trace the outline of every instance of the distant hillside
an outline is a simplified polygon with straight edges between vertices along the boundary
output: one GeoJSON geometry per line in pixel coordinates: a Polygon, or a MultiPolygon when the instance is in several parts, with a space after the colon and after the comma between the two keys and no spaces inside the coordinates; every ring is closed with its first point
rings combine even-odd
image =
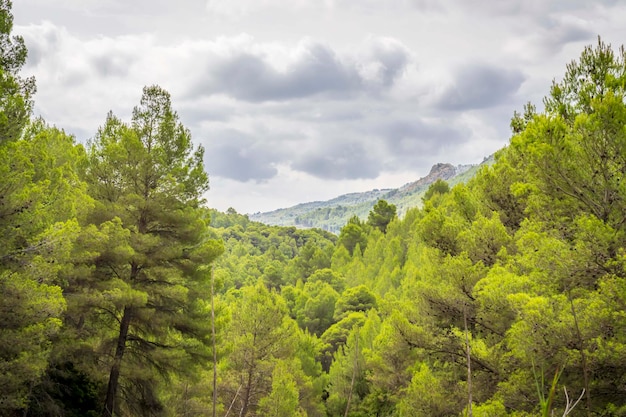
{"type": "Polygon", "coordinates": [[[367,218],[368,213],[380,198],[396,205],[400,217],[410,208],[420,206],[422,202],[422,197],[430,185],[438,179],[444,179],[451,185],[467,181],[475,175],[481,165],[493,163],[493,156],[491,156],[478,165],[460,165],[456,166],[446,163],[435,164],[428,175],[416,181],[404,185],[396,189],[377,189],[365,192],[345,194],[327,201],[320,201],[304,203],[288,208],[280,209],[264,213],[258,213],[248,216],[252,220],[271,225],[288,226],[295,226],[301,228],[309,228],[314,227],[336,233],[344,226],[349,218],[356,215],[363,219],[367,218]]]}

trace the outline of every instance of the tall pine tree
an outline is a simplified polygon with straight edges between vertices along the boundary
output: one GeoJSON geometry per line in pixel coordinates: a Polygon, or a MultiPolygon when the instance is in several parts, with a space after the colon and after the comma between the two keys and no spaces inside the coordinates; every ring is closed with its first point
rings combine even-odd
{"type": "Polygon", "coordinates": [[[90,193],[97,203],[90,217],[92,239],[95,255],[89,261],[92,272],[88,279],[83,279],[83,289],[74,289],[92,308],[86,313],[92,327],[99,327],[103,338],[98,353],[106,365],[108,377],[102,415],[106,417],[122,412],[138,415],[159,415],[164,408],[159,398],[159,381],[173,372],[180,372],[195,361],[188,360],[196,355],[209,357],[210,331],[209,311],[204,299],[210,292],[210,280],[205,269],[198,266],[210,263],[221,251],[221,245],[207,238],[206,215],[201,206],[202,195],[208,188],[208,177],[203,168],[203,147],[193,148],[189,131],[183,127],[171,106],[170,95],[158,86],[144,88],[140,105],[133,110],[132,124],[125,124],[111,114],[88,147],[89,162],[86,177],[90,193]]]}

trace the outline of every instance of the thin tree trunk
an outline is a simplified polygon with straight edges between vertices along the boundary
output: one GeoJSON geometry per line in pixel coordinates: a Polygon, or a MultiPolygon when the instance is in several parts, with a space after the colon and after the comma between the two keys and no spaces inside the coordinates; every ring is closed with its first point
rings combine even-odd
{"type": "Polygon", "coordinates": [[[111,368],[108,384],[104,408],[102,413],[102,417],[113,417],[115,402],[116,397],[122,360],[125,352],[129,328],[132,317],[132,307],[125,307],[123,315],[120,324],[120,329],[113,364],[111,368]]]}
{"type": "Polygon", "coordinates": [[[229,414],[235,402],[242,387],[242,385],[241,384],[238,388],[228,409],[226,412],[224,417],[228,417],[229,414]]]}
{"type": "Polygon", "coordinates": [[[211,317],[212,337],[213,359],[213,396],[212,413],[212,417],[216,417],[216,412],[217,392],[216,388],[217,384],[217,363],[216,340],[215,318],[214,295],[214,270],[211,266],[211,317]]]}
{"type": "Polygon", "coordinates": [[[185,386],[182,400],[183,406],[183,413],[182,417],[186,417],[190,414],[188,414],[189,406],[189,397],[188,395],[189,383],[185,383],[185,386]]]}
{"type": "Polygon", "coordinates": [[[471,361],[471,353],[469,341],[467,322],[467,306],[465,305],[463,310],[464,320],[465,341],[466,347],[467,370],[468,394],[468,417],[473,417],[472,406],[472,384],[471,361]]]}
{"type": "Polygon", "coordinates": [[[350,388],[346,406],[344,417],[347,417],[349,413],[354,387],[357,372],[358,364],[359,330],[357,326],[355,337],[355,350],[352,375],[350,388]]]}
{"type": "Polygon", "coordinates": [[[583,369],[583,377],[584,387],[586,399],[587,415],[590,416],[592,408],[591,397],[589,386],[588,368],[587,359],[584,350],[584,342],[579,326],[576,313],[571,294],[568,294],[569,299],[572,313],[574,320],[575,328],[579,342],[579,350],[581,357],[581,362],[583,369]]]}
{"type": "Polygon", "coordinates": [[[239,417],[244,417],[247,415],[250,399],[252,388],[252,381],[253,375],[255,368],[254,364],[249,368],[248,372],[246,385],[244,393],[243,402],[242,407],[239,414],[239,417]]]}

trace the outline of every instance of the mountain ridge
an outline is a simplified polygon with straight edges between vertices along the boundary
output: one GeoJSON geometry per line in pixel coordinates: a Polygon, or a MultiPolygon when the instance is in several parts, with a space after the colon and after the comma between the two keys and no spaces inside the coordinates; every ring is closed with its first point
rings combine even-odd
{"type": "Polygon", "coordinates": [[[451,186],[470,180],[482,165],[493,163],[493,155],[487,157],[479,164],[453,165],[449,163],[435,163],[427,175],[415,181],[407,183],[397,188],[375,189],[368,191],[343,194],[328,200],[300,203],[291,207],[248,215],[251,220],[271,225],[284,226],[294,226],[300,228],[320,228],[337,234],[349,218],[355,215],[365,220],[369,212],[378,200],[382,199],[396,205],[399,217],[405,214],[408,209],[421,206],[421,199],[430,185],[439,179],[447,181],[451,186]]]}

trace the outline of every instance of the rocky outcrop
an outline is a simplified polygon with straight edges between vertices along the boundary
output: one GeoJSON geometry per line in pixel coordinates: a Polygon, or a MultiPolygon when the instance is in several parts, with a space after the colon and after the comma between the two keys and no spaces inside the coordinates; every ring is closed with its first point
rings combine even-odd
{"type": "Polygon", "coordinates": [[[433,165],[428,175],[414,182],[406,184],[399,189],[400,193],[409,194],[419,189],[421,189],[433,183],[439,179],[446,180],[446,181],[452,178],[458,174],[457,168],[451,164],[447,163],[438,163],[433,165]]]}

